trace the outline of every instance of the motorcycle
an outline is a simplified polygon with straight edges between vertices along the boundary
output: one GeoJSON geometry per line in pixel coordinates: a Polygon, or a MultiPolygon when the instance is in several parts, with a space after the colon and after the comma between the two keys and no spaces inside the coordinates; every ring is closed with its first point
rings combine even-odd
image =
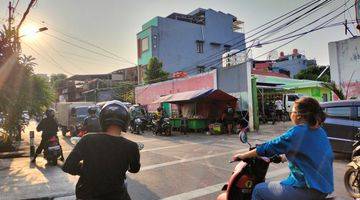
{"type": "Polygon", "coordinates": [[[171,136],[172,126],[171,128],[170,120],[169,118],[165,118],[163,119],[161,124],[157,124],[155,128],[153,130],[153,134],[156,135],[160,135],[171,136]]]}
{"type": "Polygon", "coordinates": [[[356,148],[354,148],[353,153],[352,151],[351,162],[347,165],[347,169],[345,172],[344,177],[344,181],[345,187],[348,193],[354,198],[360,198],[360,142],[359,140],[352,145],[356,148]]]}
{"type": "Polygon", "coordinates": [[[53,136],[49,138],[46,145],[44,149],[44,157],[47,161],[50,164],[55,166],[57,163],[58,158],[60,158],[62,154],[62,149],[60,145],[59,140],[57,136],[53,136]]]}
{"type": "Polygon", "coordinates": [[[133,122],[132,126],[130,126],[131,132],[139,135],[142,131],[143,133],[143,120],[140,118],[138,117],[134,119],[133,122]]]}
{"type": "MultiPolygon", "coordinates": [[[[217,200],[250,200],[252,195],[253,190],[258,183],[264,182],[270,163],[280,163],[282,160],[281,156],[276,155],[270,158],[264,157],[259,157],[251,158],[243,160],[230,161],[230,163],[235,162],[239,162],[236,166],[234,170],[227,183],[222,188],[223,193],[220,194],[217,198],[217,200]]],[[[249,143],[247,139],[247,132],[246,134],[248,128],[245,128],[240,131],[239,136],[242,143],[249,144],[249,150],[256,149],[249,143]]],[[[332,200],[335,198],[331,197],[323,200],[332,200]]]]}

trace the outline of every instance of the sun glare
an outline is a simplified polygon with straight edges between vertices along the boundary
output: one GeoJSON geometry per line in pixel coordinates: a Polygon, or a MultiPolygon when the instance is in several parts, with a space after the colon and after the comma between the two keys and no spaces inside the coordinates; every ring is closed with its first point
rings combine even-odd
{"type": "Polygon", "coordinates": [[[36,26],[29,24],[28,25],[24,25],[21,29],[20,34],[21,32],[20,36],[24,38],[22,39],[28,40],[32,40],[36,39],[37,35],[38,29],[36,26]]]}

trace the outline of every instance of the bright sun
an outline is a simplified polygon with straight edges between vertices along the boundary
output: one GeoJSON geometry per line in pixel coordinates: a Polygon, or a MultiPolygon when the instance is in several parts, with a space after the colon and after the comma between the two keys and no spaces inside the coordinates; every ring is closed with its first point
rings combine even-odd
{"type": "Polygon", "coordinates": [[[27,24],[22,27],[20,32],[20,36],[24,38],[22,39],[29,40],[35,40],[38,34],[37,35],[38,29],[36,26],[31,24],[27,24]]]}

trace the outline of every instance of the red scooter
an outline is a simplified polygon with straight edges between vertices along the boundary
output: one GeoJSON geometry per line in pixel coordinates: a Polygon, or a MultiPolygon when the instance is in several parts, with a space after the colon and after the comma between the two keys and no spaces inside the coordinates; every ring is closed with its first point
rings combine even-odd
{"type": "MultiPolygon", "coordinates": [[[[232,174],[227,183],[223,186],[222,191],[225,191],[217,197],[217,200],[251,200],[252,192],[255,187],[258,183],[264,182],[269,166],[270,162],[279,163],[283,160],[280,156],[274,156],[270,158],[264,157],[259,157],[242,160],[230,161],[231,162],[239,162],[236,166],[232,174]]],[[[246,130],[248,129],[243,129],[239,135],[241,142],[249,144],[251,150],[255,148],[250,145],[247,140],[247,135],[246,130]]],[[[335,200],[335,197],[329,197],[323,200],[335,200]]]]}

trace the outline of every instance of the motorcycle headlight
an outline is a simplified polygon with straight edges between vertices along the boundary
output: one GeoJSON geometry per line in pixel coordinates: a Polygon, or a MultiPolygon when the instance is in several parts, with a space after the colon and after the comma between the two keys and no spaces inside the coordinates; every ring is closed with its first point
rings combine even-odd
{"type": "Polygon", "coordinates": [[[141,119],[140,118],[136,118],[138,119],[135,119],[135,123],[141,123],[141,119]]]}

